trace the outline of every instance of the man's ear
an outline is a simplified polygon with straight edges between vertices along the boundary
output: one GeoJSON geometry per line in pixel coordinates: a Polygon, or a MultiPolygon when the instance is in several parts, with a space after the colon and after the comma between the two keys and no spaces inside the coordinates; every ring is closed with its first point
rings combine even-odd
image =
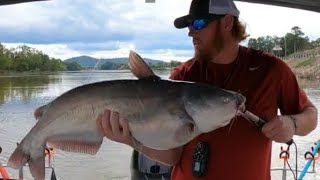
{"type": "Polygon", "coordinates": [[[223,17],[222,22],[223,28],[222,26],[223,30],[227,31],[231,31],[233,27],[234,19],[235,18],[231,15],[225,15],[227,16],[223,17]]]}

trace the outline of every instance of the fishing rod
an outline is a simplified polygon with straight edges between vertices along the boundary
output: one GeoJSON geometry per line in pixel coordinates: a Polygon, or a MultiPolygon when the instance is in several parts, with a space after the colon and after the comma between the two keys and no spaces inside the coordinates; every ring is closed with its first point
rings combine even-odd
{"type": "Polygon", "coordinates": [[[95,65],[94,65],[93,69],[89,70],[89,73],[86,80],[85,80],[84,84],[89,83],[89,80],[92,76],[93,71],[96,70],[99,64],[102,59],[103,58],[99,58],[95,65]]]}
{"type": "MultiPolygon", "coordinates": [[[[247,110],[243,111],[245,112],[241,112],[241,115],[248,120],[254,123],[257,127],[261,129],[264,124],[267,122],[251,112],[247,110]]],[[[293,139],[292,139],[289,141],[285,143],[290,146],[293,142],[293,139]]]]}
{"type": "MultiPolygon", "coordinates": [[[[313,160],[314,159],[309,159],[305,165],[301,173],[300,174],[299,178],[298,179],[298,180],[302,180],[307,172],[313,160]]],[[[313,148],[312,154],[313,158],[319,151],[320,149],[320,139],[319,139],[316,144],[316,146],[317,147],[313,148]]]]}

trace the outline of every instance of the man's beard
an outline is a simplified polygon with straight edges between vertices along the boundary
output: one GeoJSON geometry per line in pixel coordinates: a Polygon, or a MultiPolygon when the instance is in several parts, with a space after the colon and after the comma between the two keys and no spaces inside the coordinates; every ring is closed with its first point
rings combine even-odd
{"type": "Polygon", "coordinates": [[[210,43],[211,41],[210,47],[207,46],[201,49],[199,49],[195,48],[195,54],[194,56],[196,60],[201,61],[209,61],[222,51],[224,47],[224,43],[222,38],[222,34],[219,27],[220,23],[219,21],[218,24],[216,27],[215,31],[215,35],[211,38],[210,43]]]}

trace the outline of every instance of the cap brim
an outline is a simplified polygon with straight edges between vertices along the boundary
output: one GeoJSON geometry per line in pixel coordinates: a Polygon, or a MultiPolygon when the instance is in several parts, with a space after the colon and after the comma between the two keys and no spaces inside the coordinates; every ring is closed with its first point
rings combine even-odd
{"type": "Polygon", "coordinates": [[[175,18],[174,25],[175,27],[179,29],[181,29],[187,27],[190,23],[194,17],[191,15],[188,15],[180,17],[176,19],[175,18]]]}
{"type": "Polygon", "coordinates": [[[176,19],[175,18],[174,25],[175,27],[179,29],[185,28],[189,26],[189,25],[193,20],[198,19],[204,18],[204,19],[208,18],[213,19],[211,18],[215,18],[217,19],[221,17],[223,15],[210,14],[206,14],[190,15],[191,14],[180,17],[176,19]]]}

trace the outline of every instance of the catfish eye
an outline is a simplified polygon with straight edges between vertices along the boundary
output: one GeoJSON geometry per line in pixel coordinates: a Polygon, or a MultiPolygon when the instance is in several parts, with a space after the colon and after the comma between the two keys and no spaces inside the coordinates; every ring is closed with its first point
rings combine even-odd
{"type": "Polygon", "coordinates": [[[223,99],[222,99],[224,103],[226,103],[230,102],[230,99],[227,97],[223,97],[223,99]]]}

